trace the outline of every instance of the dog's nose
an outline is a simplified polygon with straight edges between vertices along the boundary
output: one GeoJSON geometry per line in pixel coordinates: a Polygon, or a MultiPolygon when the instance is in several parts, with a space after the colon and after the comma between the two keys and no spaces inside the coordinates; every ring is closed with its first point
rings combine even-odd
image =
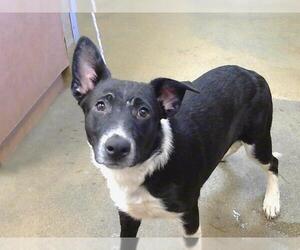
{"type": "Polygon", "coordinates": [[[114,135],[107,140],[105,144],[105,148],[107,155],[111,158],[115,160],[118,160],[128,155],[130,151],[130,148],[131,146],[129,141],[122,137],[117,135],[114,135]]]}

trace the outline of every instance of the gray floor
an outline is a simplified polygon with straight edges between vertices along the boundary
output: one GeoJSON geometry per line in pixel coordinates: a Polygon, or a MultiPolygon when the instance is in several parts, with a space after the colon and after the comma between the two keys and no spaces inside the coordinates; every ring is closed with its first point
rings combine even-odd
{"type": "MultiPolygon", "coordinates": [[[[300,103],[292,100],[299,100],[299,63],[296,59],[297,42],[299,38],[295,33],[298,28],[294,25],[279,38],[267,33],[265,24],[275,22],[273,32],[283,30],[286,24],[295,21],[296,17],[267,18],[249,19],[259,28],[251,44],[243,46],[241,37],[252,37],[247,31],[241,29],[232,42],[232,35],[223,37],[218,32],[223,25],[234,32],[238,21],[246,29],[249,18],[228,19],[219,17],[209,20],[202,16],[198,19],[194,16],[177,16],[168,18],[164,16],[122,15],[102,15],[97,18],[100,23],[107,60],[115,76],[122,78],[147,80],[160,75],[175,77],[182,79],[192,79],[214,66],[233,62],[258,69],[267,75],[274,97],[274,121],[272,130],[274,150],[283,154],[280,160],[280,182],[282,211],[279,218],[271,222],[267,221],[262,212],[262,203],[266,181],[265,174],[260,168],[247,159],[243,149],[229,158],[228,162],[219,166],[205,185],[201,193],[200,205],[202,230],[203,236],[218,236],[231,237],[242,236],[275,237],[300,236],[300,215],[299,204],[300,182],[300,153],[300,103]],[[206,21],[202,29],[195,27],[206,21]],[[182,25],[188,19],[191,26],[182,25]],[[258,47],[263,36],[262,47],[258,47]],[[154,41],[148,40],[154,35],[154,41]],[[286,45],[288,40],[291,49],[286,45]],[[162,34],[159,38],[159,29],[162,34]],[[173,32],[166,33],[168,29],[173,32]],[[198,42],[198,47],[193,46],[198,42]]],[[[67,89],[54,103],[36,128],[26,137],[10,160],[0,168],[0,236],[55,236],[59,237],[68,236],[100,236],[104,237],[117,236],[119,232],[117,213],[108,195],[108,191],[103,177],[90,163],[89,149],[85,139],[83,115],[67,89]]],[[[181,226],[174,220],[150,220],[142,223],[139,236],[182,236],[181,226]]],[[[81,24],[87,21],[88,17],[81,16],[81,24]]]]}

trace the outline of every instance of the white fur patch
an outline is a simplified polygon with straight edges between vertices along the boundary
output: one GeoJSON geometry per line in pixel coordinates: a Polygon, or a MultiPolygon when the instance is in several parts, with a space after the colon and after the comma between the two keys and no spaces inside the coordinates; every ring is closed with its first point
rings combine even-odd
{"type": "Polygon", "coordinates": [[[270,219],[274,218],[278,216],[280,212],[280,195],[278,183],[278,177],[270,171],[269,170],[268,175],[267,187],[263,204],[263,209],[265,213],[267,218],[270,219]]]}
{"type": "MultiPolygon", "coordinates": [[[[280,212],[280,195],[278,181],[278,176],[276,175],[272,172],[268,170],[270,166],[270,164],[261,164],[254,156],[254,147],[253,145],[245,144],[244,142],[244,145],[246,152],[250,159],[253,159],[255,162],[260,164],[264,170],[266,170],[268,174],[267,185],[265,196],[263,204],[263,209],[267,218],[270,219],[274,218],[278,216],[280,212]]],[[[280,158],[281,154],[277,152],[272,152],[273,156],[276,157],[280,158]]]]}
{"type": "Polygon", "coordinates": [[[137,219],[156,217],[177,217],[181,214],[166,211],[161,200],[154,197],[141,185],[144,181],[147,175],[151,175],[154,171],[164,167],[168,160],[173,147],[172,142],[173,138],[171,128],[168,120],[162,118],[161,122],[163,133],[161,151],[151,156],[148,160],[138,165],[129,168],[119,169],[112,169],[97,163],[94,158],[92,149],[91,148],[92,156],[92,160],[95,166],[100,169],[104,177],[106,178],[108,187],[110,191],[110,195],[116,206],[121,210],[127,213],[131,216],[137,219]]]}

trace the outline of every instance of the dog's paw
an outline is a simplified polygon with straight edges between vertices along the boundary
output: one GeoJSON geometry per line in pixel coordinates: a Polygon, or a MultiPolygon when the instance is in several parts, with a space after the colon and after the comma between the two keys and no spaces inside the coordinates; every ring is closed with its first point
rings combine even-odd
{"type": "Polygon", "coordinates": [[[263,205],[263,209],[266,216],[269,220],[276,218],[279,215],[280,211],[280,197],[279,192],[276,192],[272,193],[267,193],[264,200],[263,205]]]}

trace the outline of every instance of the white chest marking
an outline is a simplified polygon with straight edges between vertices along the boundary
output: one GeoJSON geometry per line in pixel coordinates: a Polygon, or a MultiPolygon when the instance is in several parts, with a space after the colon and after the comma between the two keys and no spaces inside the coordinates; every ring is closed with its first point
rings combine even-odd
{"type": "Polygon", "coordinates": [[[97,163],[94,159],[93,150],[91,150],[92,154],[92,160],[95,166],[100,169],[104,177],[106,178],[108,187],[110,191],[110,195],[116,206],[121,210],[127,213],[137,219],[160,217],[177,217],[181,214],[167,211],[164,206],[161,200],[153,196],[141,185],[144,181],[146,176],[151,174],[156,170],[164,167],[168,160],[172,149],[172,133],[169,121],[163,119],[161,122],[163,132],[163,136],[161,148],[161,152],[153,155],[147,160],[141,164],[129,168],[119,169],[112,169],[97,163]]]}
{"type": "Polygon", "coordinates": [[[110,195],[116,206],[121,210],[129,214],[133,217],[137,219],[151,218],[156,217],[176,217],[177,214],[166,211],[161,200],[154,197],[141,185],[144,181],[146,166],[142,166],[137,169],[129,168],[118,171],[112,170],[105,167],[100,169],[103,175],[104,175],[107,181],[107,184],[110,191],[110,195]]]}

